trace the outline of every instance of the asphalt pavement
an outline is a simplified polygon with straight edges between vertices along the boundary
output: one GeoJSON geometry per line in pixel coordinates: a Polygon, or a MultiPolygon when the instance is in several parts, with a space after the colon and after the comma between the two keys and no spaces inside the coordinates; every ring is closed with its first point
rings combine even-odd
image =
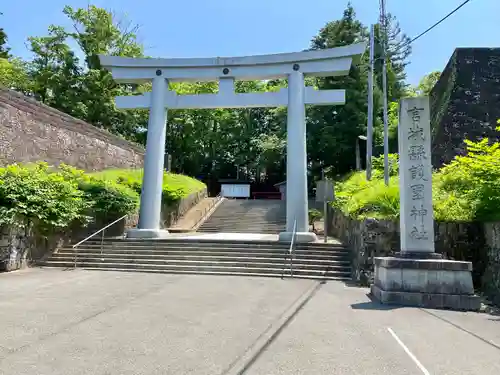
{"type": "Polygon", "coordinates": [[[366,295],[367,290],[335,282],[320,284],[314,281],[302,280],[213,276],[196,276],[74,270],[33,269],[0,275],[0,374],[32,375],[117,374],[123,375],[176,374],[249,374],[256,375],[285,374],[462,374],[499,375],[500,368],[500,317],[485,314],[389,307],[372,302],[366,295]]]}

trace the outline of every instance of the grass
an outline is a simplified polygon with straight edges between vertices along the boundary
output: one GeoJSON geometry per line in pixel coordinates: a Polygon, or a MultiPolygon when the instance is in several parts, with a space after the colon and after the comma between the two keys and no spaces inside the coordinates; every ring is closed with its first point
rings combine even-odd
{"type": "MultiPolygon", "coordinates": [[[[204,183],[194,178],[179,174],[165,172],[163,179],[163,190],[164,200],[169,201],[175,201],[190,195],[203,189],[207,186],[204,183]]],[[[129,187],[136,191],[139,195],[141,192],[142,181],[144,173],[143,169],[110,169],[93,173],[92,176],[103,180],[112,181],[129,187]]]]}

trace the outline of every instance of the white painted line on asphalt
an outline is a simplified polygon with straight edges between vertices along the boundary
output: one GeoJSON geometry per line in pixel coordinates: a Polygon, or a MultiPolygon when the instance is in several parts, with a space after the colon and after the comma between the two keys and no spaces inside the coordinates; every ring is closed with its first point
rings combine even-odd
{"type": "Polygon", "coordinates": [[[415,363],[420,370],[421,370],[423,374],[427,375],[431,375],[430,374],[427,370],[415,356],[408,348],[400,339],[390,327],[387,328],[389,332],[398,343],[415,363]]]}

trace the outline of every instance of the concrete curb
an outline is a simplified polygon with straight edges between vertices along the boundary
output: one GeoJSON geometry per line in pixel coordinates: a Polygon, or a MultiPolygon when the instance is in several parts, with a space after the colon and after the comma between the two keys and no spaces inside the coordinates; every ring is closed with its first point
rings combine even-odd
{"type": "Polygon", "coordinates": [[[195,232],[206,222],[217,209],[225,200],[225,198],[221,196],[221,197],[207,213],[202,217],[200,219],[190,230],[190,231],[195,232]]]}
{"type": "Polygon", "coordinates": [[[277,337],[281,332],[305,305],[316,293],[320,288],[324,282],[313,282],[311,286],[276,320],[270,325],[244,353],[231,364],[229,368],[221,373],[221,375],[243,375],[250,367],[277,337]]]}

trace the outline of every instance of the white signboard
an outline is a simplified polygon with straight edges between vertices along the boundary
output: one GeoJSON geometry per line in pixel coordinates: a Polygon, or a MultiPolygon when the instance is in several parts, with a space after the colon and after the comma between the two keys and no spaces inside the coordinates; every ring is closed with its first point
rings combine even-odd
{"type": "Polygon", "coordinates": [[[399,170],[400,180],[400,218],[401,252],[417,252],[430,253],[434,252],[434,227],[432,197],[432,176],[430,120],[429,97],[416,97],[414,98],[406,98],[401,101],[399,111],[399,148],[400,166],[399,170]]]}
{"type": "Polygon", "coordinates": [[[248,184],[222,184],[221,187],[221,194],[223,197],[238,198],[246,198],[250,197],[250,185],[248,184]]]}

